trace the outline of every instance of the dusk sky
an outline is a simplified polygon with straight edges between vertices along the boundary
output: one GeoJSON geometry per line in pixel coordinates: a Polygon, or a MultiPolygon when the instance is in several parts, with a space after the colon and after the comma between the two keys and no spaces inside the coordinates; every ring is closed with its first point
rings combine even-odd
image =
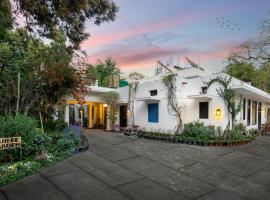
{"type": "Polygon", "coordinates": [[[270,5],[269,0],[186,0],[138,0],[134,1],[130,0],[115,0],[120,8],[115,21],[98,26],[88,23],[86,29],[92,36],[81,45],[82,49],[86,51],[89,57],[89,62],[95,63],[97,59],[103,60],[107,57],[111,57],[115,60],[122,71],[126,72],[137,71],[148,75],[152,74],[157,60],[161,60],[164,64],[169,63],[180,64],[182,67],[186,65],[184,58],[186,55],[202,66],[212,71],[220,71],[225,65],[224,60],[231,49],[247,39],[255,37],[259,33],[260,21],[269,17],[270,5]]]}

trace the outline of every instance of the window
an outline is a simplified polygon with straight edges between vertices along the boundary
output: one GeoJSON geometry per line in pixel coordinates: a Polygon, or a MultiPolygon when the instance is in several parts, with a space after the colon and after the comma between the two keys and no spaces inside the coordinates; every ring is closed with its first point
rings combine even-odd
{"type": "Polygon", "coordinates": [[[206,94],[207,92],[207,87],[201,87],[201,92],[202,94],[206,94]]]}
{"type": "Polygon", "coordinates": [[[150,96],[157,96],[157,90],[151,90],[150,92],[150,96]]]}
{"type": "Polygon", "coordinates": [[[245,120],[246,112],[246,99],[243,99],[243,109],[242,107],[243,111],[243,120],[245,120]]]}
{"type": "Polygon", "coordinates": [[[202,119],[208,119],[209,111],[209,102],[199,102],[199,118],[202,119]]]}
{"type": "Polygon", "coordinates": [[[257,102],[256,101],[252,101],[252,125],[256,125],[257,123],[257,102]]]}
{"type": "Polygon", "coordinates": [[[159,105],[158,103],[154,103],[152,104],[148,104],[148,122],[158,123],[157,122],[159,121],[159,105]]]}
{"type": "Polygon", "coordinates": [[[247,114],[247,125],[250,125],[251,111],[251,100],[248,100],[247,114]]]}

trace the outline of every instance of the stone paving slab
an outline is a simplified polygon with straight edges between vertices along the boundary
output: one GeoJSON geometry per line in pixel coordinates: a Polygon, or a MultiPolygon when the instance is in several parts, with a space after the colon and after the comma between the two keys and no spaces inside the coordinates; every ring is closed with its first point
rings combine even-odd
{"type": "Polygon", "coordinates": [[[132,138],[115,134],[110,132],[105,132],[101,130],[87,130],[86,128],[85,132],[86,134],[90,132],[92,134],[88,136],[91,138],[95,138],[99,140],[101,140],[106,143],[109,144],[115,145],[116,144],[120,144],[132,141],[136,138],[132,138]]]}
{"type": "Polygon", "coordinates": [[[265,153],[270,151],[269,150],[270,143],[266,145],[265,144],[261,144],[255,143],[257,144],[250,145],[244,148],[240,148],[239,151],[250,154],[256,156],[260,157],[269,161],[270,163],[270,153],[265,153]]]}
{"type": "Polygon", "coordinates": [[[58,163],[55,165],[51,167],[41,170],[40,174],[41,172],[44,175],[50,177],[48,176],[53,176],[55,175],[68,173],[74,171],[79,170],[81,169],[77,167],[73,164],[67,161],[63,161],[59,163],[58,163]]]}
{"type": "Polygon", "coordinates": [[[2,191],[0,189],[0,200],[7,200],[7,199],[2,191]]]}
{"type": "Polygon", "coordinates": [[[190,198],[194,198],[213,190],[217,188],[209,184],[176,171],[168,168],[157,163],[143,158],[132,158],[134,159],[129,159],[118,162],[124,166],[154,181],[158,182],[163,185],[172,189],[180,194],[190,198]]]}
{"type": "Polygon", "coordinates": [[[269,188],[270,190],[270,172],[268,171],[262,171],[258,172],[247,177],[246,179],[247,179],[256,183],[262,184],[265,188],[269,188]]]}
{"type": "Polygon", "coordinates": [[[66,174],[50,177],[51,181],[64,191],[69,197],[70,195],[71,199],[78,200],[85,200],[89,199],[94,200],[125,200],[129,199],[127,198],[123,195],[96,178],[85,172],[81,171],[73,171],[73,172],[66,174]]]}
{"type": "Polygon", "coordinates": [[[130,143],[119,145],[118,146],[119,148],[124,149],[133,153],[155,161],[168,167],[173,169],[177,169],[186,166],[191,165],[196,163],[196,161],[190,159],[167,151],[167,150],[156,148],[152,144],[154,143],[150,143],[146,142],[134,143],[131,145],[130,143]]]}
{"type": "Polygon", "coordinates": [[[133,157],[137,156],[137,155],[127,151],[125,151],[112,145],[107,144],[103,143],[99,144],[94,144],[90,150],[91,151],[95,153],[112,161],[117,161],[133,157]]]}
{"type": "Polygon", "coordinates": [[[254,199],[264,199],[265,197],[265,193],[268,193],[262,185],[250,181],[241,177],[236,176],[232,174],[228,171],[224,171],[223,169],[212,169],[199,163],[196,164],[182,169],[181,168],[181,172],[186,173],[194,177],[196,177],[203,181],[213,184],[217,186],[233,193],[237,194],[246,198],[252,197],[254,199]]]}
{"type": "Polygon", "coordinates": [[[109,185],[114,186],[127,183],[141,178],[143,177],[138,175],[133,172],[133,171],[126,169],[122,167],[118,164],[114,162],[112,162],[97,155],[91,152],[86,152],[79,154],[69,159],[72,162],[83,169],[102,180],[109,184],[109,185]]]}
{"type": "Polygon", "coordinates": [[[186,198],[161,185],[147,179],[143,179],[130,183],[126,184],[122,186],[118,187],[119,191],[120,191],[130,197],[131,199],[136,200],[186,200],[186,198]]]}
{"type": "Polygon", "coordinates": [[[220,168],[227,170],[234,174],[244,177],[250,175],[263,169],[263,168],[266,164],[265,161],[253,155],[237,151],[232,153],[221,156],[220,156],[214,160],[201,160],[200,162],[213,167],[220,168]]]}
{"type": "Polygon", "coordinates": [[[248,200],[247,198],[237,194],[230,192],[229,192],[225,190],[220,189],[218,190],[217,190],[213,192],[207,194],[202,197],[201,197],[197,200],[248,200]]]}
{"type": "Polygon", "coordinates": [[[48,200],[48,199],[53,200],[65,200],[70,199],[55,187],[48,181],[38,174],[34,175],[30,176],[20,180],[16,182],[3,187],[2,189],[5,193],[8,196],[9,200],[48,200]]]}
{"type": "Polygon", "coordinates": [[[199,161],[204,160],[212,162],[217,158],[224,155],[234,152],[235,150],[230,148],[220,147],[207,147],[194,145],[182,144],[177,144],[175,147],[175,148],[168,149],[167,153],[174,154],[180,157],[184,157],[192,160],[199,161]]]}

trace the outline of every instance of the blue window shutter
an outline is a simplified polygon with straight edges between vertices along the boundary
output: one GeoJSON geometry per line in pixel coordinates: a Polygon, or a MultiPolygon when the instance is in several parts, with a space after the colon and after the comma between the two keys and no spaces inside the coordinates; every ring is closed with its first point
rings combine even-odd
{"type": "Polygon", "coordinates": [[[148,104],[148,122],[158,122],[159,120],[159,104],[157,103],[153,103],[155,104],[148,104]]]}

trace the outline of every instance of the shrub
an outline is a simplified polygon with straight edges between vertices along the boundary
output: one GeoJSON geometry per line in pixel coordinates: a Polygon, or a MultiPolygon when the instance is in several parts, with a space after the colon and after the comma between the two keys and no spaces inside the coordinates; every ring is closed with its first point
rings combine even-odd
{"type": "Polygon", "coordinates": [[[0,117],[0,137],[13,137],[20,136],[22,139],[22,146],[20,149],[16,149],[6,150],[0,151],[0,160],[18,160],[30,154],[35,151],[36,146],[34,143],[36,136],[36,132],[37,122],[33,118],[19,114],[18,113],[15,117],[11,116],[4,117],[0,117]]]}
{"type": "Polygon", "coordinates": [[[43,150],[49,148],[49,147],[52,143],[52,137],[51,137],[47,134],[43,133],[40,129],[37,129],[36,133],[37,132],[36,136],[34,140],[35,149],[36,151],[43,150]]]}
{"type": "Polygon", "coordinates": [[[185,124],[184,129],[182,133],[184,136],[193,137],[201,138],[205,139],[207,138],[211,138],[215,137],[215,127],[213,126],[204,126],[204,124],[200,122],[196,121],[198,122],[194,122],[185,124]]]}
{"type": "Polygon", "coordinates": [[[247,135],[247,130],[246,126],[242,123],[238,123],[234,125],[233,130],[238,132],[240,134],[247,135]]]}
{"type": "Polygon", "coordinates": [[[44,128],[45,132],[61,131],[62,131],[67,127],[67,123],[62,120],[58,119],[59,120],[48,119],[50,120],[46,120],[44,123],[44,128]]]}
{"type": "Polygon", "coordinates": [[[78,129],[74,129],[73,127],[68,127],[64,130],[64,134],[62,134],[57,142],[57,152],[62,153],[68,155],[70,155],[75,152],[78,145],[80,141],[80,132],[78,132],[78,129]]]}

